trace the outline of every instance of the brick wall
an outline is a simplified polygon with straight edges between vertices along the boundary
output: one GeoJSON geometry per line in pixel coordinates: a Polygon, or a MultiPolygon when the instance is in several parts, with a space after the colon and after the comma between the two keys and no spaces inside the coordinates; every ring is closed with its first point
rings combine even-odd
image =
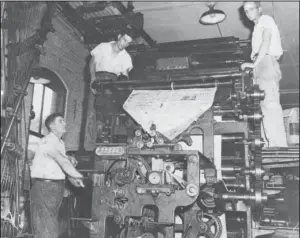
{"type": "Polygon", "coordinates": [[[37,29],[41,28],[41,21],[47,9],[47,6],[45,2],[35,2],[37,3],[33,4],[29,7],[26,8],[18,6],[22,9],[18,17],[21,22],[22,22],[22,26],[20,27],[19,32],[20,40],[22,41],[35,34],[37,29]]]}
{"type": "Polygon", "coordinates": [[[54,33],[48,33],[47,40],[44,45],[46,56],[41,55],[40,60],[40,66],[52,70],[64,83],[67,89],[67,95],[65,112],[67,124],[67,129],[68,131],[65,136],[65,143],[68,150],[77,150],[79,145],[79,136],[81,127],[82,115],[82,104],[84,96],[84,77],[85,59],[89,52],[84,46],[82,39],[76,30],[70,24],[61,13],[57,10],[52,21],[55,31],[54,33]]]}

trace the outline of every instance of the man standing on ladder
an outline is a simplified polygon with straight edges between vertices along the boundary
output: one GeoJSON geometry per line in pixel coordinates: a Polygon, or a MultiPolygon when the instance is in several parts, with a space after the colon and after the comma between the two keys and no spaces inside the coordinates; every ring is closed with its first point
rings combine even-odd
{"type": "Polygon", "coordinates": [[[254,83],[259,85],[260,89],[264,90],[265,94],[265,98],[261,103],[261,109],[263,114],[262,129],[262,136],[268,143],[268,147],[287,147],[287,140],[284,125],[282,108],[280,104],[279,83],[282,76],[279,64],[277,60],[280,58],[283,53],[279,31],[274,19],[270,16],[262,14],[260,2],[244,2],[243,7],[248,19],[254,22],[254,28],[252,36],[252,48],[251,59],[254,63],[244,63],[241,65],[241,69],[252,68],[254,73],[254,83]]]}

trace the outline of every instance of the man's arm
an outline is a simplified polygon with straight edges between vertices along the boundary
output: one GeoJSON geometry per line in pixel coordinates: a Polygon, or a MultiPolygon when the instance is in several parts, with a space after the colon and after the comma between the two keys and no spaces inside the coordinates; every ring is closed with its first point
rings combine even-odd
{"type": "Polygon", "coordinates": [[[262,38],[262,43],[261,43],[257,58],[256,59],[254,63],[254,67],[256,67],[267,53],[269,49],[272,35],[271,29],[267,28],[264,28],[262,38]]]}
{"type": "Polygon", "coordinates": [[[62,168],[63,171],[71,177],[76,178],[81,178],[83,177],[75,168],[67,157],[62,154],[57,150],[52,150],[47,152],[47,155],[56,161],[58,165],[62,168]]]}
{"type": "Polygon", "coordinates": [[[272,36],[271,29],[267,28],[266,27],[263,31],[262,42],[260,46],[260,48],[257,56],[253,55],[253,57],[254,63],[244,63],[241,65],[241,69],[244,70],[247,68],[254,68],[260,63],[263,58],[267,53],[269,49],[271,38],[272,36]]]}
{"type": "Polygon", "coordinates": [[[132,62],[132,60],[129,54],[127,53],[123,59],[122,66],[123,69],[122,74],[128,78],[129,77],[129,73],[133,67],[132,62]]]}
{"type": "Polygon", "coordinates": [[[68,160],[71,162],[74,167],[76,167],[78,163],[78,162],[74,156],[67,155],[68,160]]]}

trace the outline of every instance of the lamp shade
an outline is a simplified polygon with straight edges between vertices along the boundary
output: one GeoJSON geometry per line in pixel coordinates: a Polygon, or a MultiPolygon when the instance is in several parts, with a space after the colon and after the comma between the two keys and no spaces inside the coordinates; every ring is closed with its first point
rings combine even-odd
{"type": "Polygon", "coordinates": [[[225,20],[226,16],[226,15],[223,11],[215,9],[212,7],[210,7],[210,9],[201,15],[199,22],[202,24],[206,25],[210,25],[217,24],[225,20]]]}

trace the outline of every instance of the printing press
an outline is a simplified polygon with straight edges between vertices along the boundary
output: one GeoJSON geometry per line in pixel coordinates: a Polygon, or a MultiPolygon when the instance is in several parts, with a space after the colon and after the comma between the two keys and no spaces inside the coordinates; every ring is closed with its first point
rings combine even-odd
{"type": "MultiPolygon", "coordinates": [[[[253,76],[251,71],[241,72],[240,66],[249,54],[249,42],[233,37],[224,37],[212,39],[164,43],[150,49],[143,47],[136,47],[129,50],[133,58],[134,68],[128,80],[121,77],[117,79],[107,73],[103,75],[103,80],[95,81],[92,87],[98,92],[95,96],[95,109],[97,117],[97,130],[96,147],[94,151],[75,153],[79,162],[78,169],[89,179],[85,192],[75,191],[72,237],[111,238],[194,238],[198,237],[219,238],[286,237],[279,234],[286,234],[295,229],[299,218],[297,214],[299,195],[287,196],[295,191],[299,184],[299,152],[297,147],[279,148],[263,148],[267,141],[262,140],[260,103],[265,94],[257,85],[253,85],[253,76]],[[161,103],[159,95],[167,94],[172,96],[179,92],[187,93],[191,90],[201,90],[208,93],[211,88],[215,88],[209,108],[196,118],[197,113],[201,108],[195,107],[189,120],[193,120],[181,131],[167,134],[161,125],[173,126],[179,118],[184,121],[189,115],[180,104],[176,112],[169,110],[177,116],[166,114],[163,120],[163,111],[148,110],[147,106],[161,103]],[[135,108],[130,105],[134,100],[133,93],[147,92],[147,96],[158,93],[156,99],[135,100],[135,108]],[[141,116],[143,110],[149,117],[141,116]],[[154,118],[152,122],[147,121],[150,117],[154,118]]],[[[181,100],[197,101],[198,95],[193,98],[193,94],[186,94],[181,100]]]]}

